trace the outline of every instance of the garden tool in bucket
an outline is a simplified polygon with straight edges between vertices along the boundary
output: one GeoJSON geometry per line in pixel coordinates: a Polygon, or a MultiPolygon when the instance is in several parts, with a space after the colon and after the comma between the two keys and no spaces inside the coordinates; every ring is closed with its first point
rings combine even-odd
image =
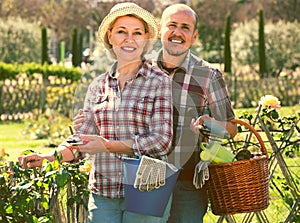
{"type": "Polygon", "coordinates": [[[162,217],[163,215],[172,193],[180,171],[180,168],[166,162],[146,156],[143,156],[138,159],[123,157],[124,164],[125,182],[125,209],[128,211],[141,214],[162,217]]]}

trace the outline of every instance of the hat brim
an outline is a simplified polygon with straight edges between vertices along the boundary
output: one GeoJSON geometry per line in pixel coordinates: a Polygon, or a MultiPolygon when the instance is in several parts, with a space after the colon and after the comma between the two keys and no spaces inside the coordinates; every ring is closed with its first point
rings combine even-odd
{"type": "Polygon", "coordinates": [[[157,38],[158,32],[158,26],[153,15],[144,9],[138,6],[135,6],[132,5],[124,7],[115,10],[115,11],[111,12],[104,18],[99,27],[98,32],[98,37],[99,41],[103,43],[106,48],[108,48],[107,44],[105,44],[105,37],[107,32],[110,27],[111,23],[117,19],[117,18],[128,15],[135,15],[144,20],[148,27],[149,33],[149,39],[154,40],[158,39],[157,38]]]}

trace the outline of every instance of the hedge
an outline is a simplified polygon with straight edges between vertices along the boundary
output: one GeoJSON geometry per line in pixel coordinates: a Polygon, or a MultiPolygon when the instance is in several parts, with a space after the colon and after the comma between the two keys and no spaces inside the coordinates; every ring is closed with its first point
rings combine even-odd
{"type": "Polygon", "coordinates": [[[63,77],[72,82],[78,81],[81,78],[82,74],[79,68],[75,67],[67,68],[63,66],[57,65],[53,65],[43,64],[43,65],[35,63],[15,64],[9,64],[1,62],[0,63],[0,80],[12,79],[16,79],[17,75],[21,73],[25,73],[28,77],[29,79],[35,74],[42,74],[43,78],[46,79],[51,76],[54,76],[59,78],[63,78],[63,77]]]}

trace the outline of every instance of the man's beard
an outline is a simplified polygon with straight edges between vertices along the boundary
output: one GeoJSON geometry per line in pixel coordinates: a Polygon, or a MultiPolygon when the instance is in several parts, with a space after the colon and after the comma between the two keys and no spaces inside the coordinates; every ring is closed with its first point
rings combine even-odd
{"type": "Polygon", "coordinates": [[[165,47],[164,49],[166,50],[169,55],[174,56],[179,56],[183,55],[187,53],[188,49],[176,50],[172,49],[172,47],[165,47]]]}

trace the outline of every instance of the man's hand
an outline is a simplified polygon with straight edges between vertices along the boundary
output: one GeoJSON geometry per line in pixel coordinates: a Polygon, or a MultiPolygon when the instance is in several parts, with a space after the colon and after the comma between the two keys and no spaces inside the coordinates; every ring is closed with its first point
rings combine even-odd
{"type": "Polygon", "coordinates": [[[191,128],[193,132],[197,134],[201,133],[205,136],[212,136],[222,138],[228,138],[233,137],[236,133],[236,126],[235,124],[228,121],[218,121],[212,118],[208,115],[202,115],[204,116],[200,116],[197,120],[193,119],[191,123],[191,128]]]}
{"type": "Polygon", "coordinates": [[[81,127],[86,120],[86,116],[84,114],[82,109],[80,109],[78,114],[73,118],[73,124],[72,122],[73,127],[75,130],[76,131],[81,127]]]}
{"type": "Polygon", "coordinates": [[[198,135],[199,135],[200,131],[199,130],[199,125],[202,125],[205,119],[210,120],[211,120],[211,117],[209,115],[205,114],[206,115],[200,116],[200,117],[196,119],[192,119],[190,127],[193,132],[198,135]]]}

